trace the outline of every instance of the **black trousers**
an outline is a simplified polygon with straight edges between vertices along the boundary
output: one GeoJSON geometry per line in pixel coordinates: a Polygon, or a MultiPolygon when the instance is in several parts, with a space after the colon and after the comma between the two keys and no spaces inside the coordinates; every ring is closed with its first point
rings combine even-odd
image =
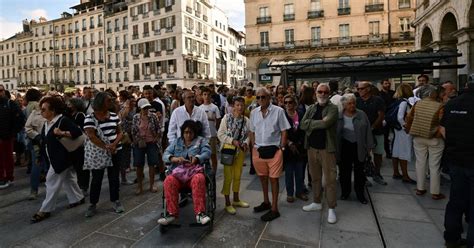
{"type": "Polygon", "coordinates": [[[357,143],[352,143],[344,139],[343,138],[341,151],[342,159],[340,164],[339,164],[341,192],[343,196],[348,196],[351,192],[351,188],[352,168],[354,168],[354,189],[358,198],[362,198],[364,195],[364,187],[366,179],[363,169],[363,162],[358,161],[357,148],[357,143]]]}
{"type": "Polygon", "coordinates": [[[83,170],[84,160],[84,147],[80,147],[79,149],[75,151],[71,154],[73,157],[73,166],[75,170],[76,171],[78,184],[81,189],[86,191],[89,189],[90,175],[90,171],[88,170],[83,170]]]}
{"type": "MultiPolygon", "coordinates": [[[[120,180],[119,180],[121,160],[123,160],[122,155],[123,153],[120,149],[112,158],[113,163],[113,167],[107,167],[107,172],[109,184],[110,200],[112,202],[119,200],[119,196],[120,180]]],[[[102,182],[105,170],[106,169],[101,169],[97,170],[92,170],[92,177],[90,193],[90,204],[97,204],[99,200],[101,190],[102,182]]]]}

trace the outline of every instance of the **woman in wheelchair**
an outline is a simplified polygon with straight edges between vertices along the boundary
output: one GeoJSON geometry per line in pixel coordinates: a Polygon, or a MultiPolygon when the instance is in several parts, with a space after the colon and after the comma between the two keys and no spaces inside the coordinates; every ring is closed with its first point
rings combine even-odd
{"type": "Polygon", "coordinates": [[[203,225],[208,223],[211,220],[210,217],[205,215],[206,201],[206,179],[204,173],[204,166],[200,164],[209,159],[211,154],[211,150],[207,140],[200,135],[202,131],[202,126],[200,122],[191,120],[186,120],[181,127],[181,137],[176,140],[168,146],[164,153],[163,158],[166,163],[171,163],[170,172],[166,177],[164,184],[164,190],[167,214],[158,220],[158,223],[162,225],[168,225],[178,218],[179,210],[178,203],[179,197],[179,193],[182,188],[191,188],[194,208],[194,212],[196,216],[196,222],[203,225]]]}

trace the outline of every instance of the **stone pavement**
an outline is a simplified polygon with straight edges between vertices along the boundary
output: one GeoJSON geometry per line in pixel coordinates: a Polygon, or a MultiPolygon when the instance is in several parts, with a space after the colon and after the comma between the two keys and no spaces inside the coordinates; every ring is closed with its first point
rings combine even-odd
{"type": "MultiPolygon", "coordinates": [[[[24,168],[16,168],[17,179],[14,186],[0,192],[0,247],[169,247],[343,247],[443,247],[444,242],[442,237],[444,210],[447,200],[433,201],[428,193],[421,197],[414,195],[415,185],[407,185],[391,179],[391,161],[385,160],[383,174],[388,182],[387,186],[375,185],[369,188],[371,202],[367,205],[360,204],[356,199],[354,193],[348,201],[338,201],[337,213],[338,222],[332,225],[327,223],[327,204],[321,212],[306,213],[300,209],[306,203],[299,200],[294,203],[287,203],[283,176],[280,181],[280,209],[281,217],[270,223],[261,222],[259,214],[254,214],[251,209],[238,209],[237,215],[231,216],[223,211],[224,201],[219,192],[222,185],[222,166],[217,174],[218,194],[215,225],[212,233],[207,233],[205,227],[189,227],[188,224],[194,221],[191,204],[181,210],[180,222],[184,225],[179,229],[171,229],[165,234],[161,234],[156,222],[162,210],[162,194],[146,193],[140,196],[134,196],[134,186],[121,186],[121,200],[126,210],[123,214],[115,214],[108,199],[108,180],[104,180],[98,214],[92,218],[84,218],[87,204],[66,211],[67,201],[64,193],[59,199],[56,210],[49,219],[33,225],[29,223],[29,219],[38,209],[44,196],[44,188],[41,188],[40,200],[28,201],[29,181],[24,168]]],[[[248,174],[248,167],[245,167],[241,187],[241,198],[254,206],[259,204],[262,198],[260,182],[257,177],[248,174]]],[[[441,189],[444,194],[448,195],[449,184],[444,184],[441,189]]],[[[415,178],[412,164],[410,174],[415,178]]],[[[134,175],[129,173],[129,178],[133,179],[134,175]]]]}

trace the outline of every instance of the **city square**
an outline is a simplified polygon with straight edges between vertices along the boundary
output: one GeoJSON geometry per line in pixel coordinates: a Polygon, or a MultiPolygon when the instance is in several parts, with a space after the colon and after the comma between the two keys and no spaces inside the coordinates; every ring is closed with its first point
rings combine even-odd
{"type": "Polygon", "coordinates": [[[474,130],[474,3],[469,0],[276,0],[68,0],[59,4],[51,0],[17,1],[0,0],[0,247],[449,247],[474,247],[474,226],[469,224],[474,211],[474,130]]]}

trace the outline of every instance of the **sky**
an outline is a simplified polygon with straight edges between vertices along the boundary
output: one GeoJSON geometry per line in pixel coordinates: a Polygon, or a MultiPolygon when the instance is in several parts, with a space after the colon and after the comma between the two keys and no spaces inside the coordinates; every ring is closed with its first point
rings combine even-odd
{"type": "MultiPolygon", "coordinates": [[[[9,38],[22,29],[22,20],[26,19],[30,20],[33,18],[37,20],[41,16],[45,17],[49,20],[52,19],[59,18],[61,13],[65,11],[71,13],[72,11],[70,7],[78,4],[81,0],[0,0],[0,40],[9,38]]],[[[214,4],[226,13],[229,18],[230,25],[240,31],[244,31],[245,16],[244,5],[244,0],[211,0],[214,4]]]]}

